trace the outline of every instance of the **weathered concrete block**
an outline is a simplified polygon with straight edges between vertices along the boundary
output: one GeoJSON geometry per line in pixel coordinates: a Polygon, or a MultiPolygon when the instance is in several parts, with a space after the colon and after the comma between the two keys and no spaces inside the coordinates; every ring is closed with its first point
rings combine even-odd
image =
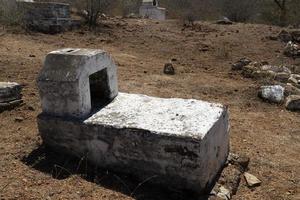
{"type": "Polygon", "coordinates": [[[143,0],[142,4],[139,10],[139,13],[141,17],[145,18],[161,20],[165,20],[166,18],[166,9],[164,8],[158,7],[158,0],[143,0]]]}
{"type": "Polygon", "coordinates": [[[79,22],[71,19],[70,12],[70,6],[69,4],[53,2],[27,2],[21,1],[23,2],[18,2],[18,8],[24,12],[24,22],[28,28],[36,31],[53,34],[58,33],[75,28],[75,27],[79,26],[79,22]]]}
{"type": "Polygon", "coordinates": [[[150,180],[154,183],[181,190],[190,190],[199,193],[209,190],[213,183],[217,174],[221,169],[226,160],[229,150],[229,135],[228,114],[227,109],[220,105],[196,100],[176,99],[165,99],[133,94],[120,93],[112,102],[90,117],[85,120],[79,121],[66,120],[61,118],[56,118],[45,115],[40,115],[38,120],[39,130],[44,142],[55,149],[63,151],[79,157],[87,156],[89,160],[100,167],[134,175],[142,181],[150,177],[156,177],[150,180]]]}
{"type": "Polygon", "coordinates": [[[42,102],[42,108],[44,113],[57,116],[81,118],[87,117],[92,111],[92,104],[97,103],[100,101],[108,101],[113,99],[118,94],[117,75],[117,69],[110,55],[104,51],[100,50],[80,49],[71,49],[69,48],[51,52],[46,56],[43,68],[38,77],[38,85],[42,102]]]}

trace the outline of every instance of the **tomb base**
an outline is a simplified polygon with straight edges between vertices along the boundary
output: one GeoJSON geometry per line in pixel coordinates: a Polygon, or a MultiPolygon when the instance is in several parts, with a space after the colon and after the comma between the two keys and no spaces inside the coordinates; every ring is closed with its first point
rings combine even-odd
{"type": "Polygon", "coordinates": [[[226,108],[221,105],[196,100],[178,99],[165,99],[135,94],[118,93],[120,94],[110,103],[84,120],[69,118],[69,119],[42,114],[38,118],[38,125],[41,136],[45,144],[57,151],[66,153],[80,158],[85,157],[94,164],[101,168],[133,175],[142,182],[147,179],[152,183],[178,190],[190,190],[200,194],[208,191],[212,187],[216,177],[226,161],[229,151],[229,135],[228,112],[226,108]]]}
{"type": "Polygon", "coordinates": [[[142,5],[139,9],[139,13],[141,17],[146,18],[157,20],[165,20],[166,18],[166,9],[164,8],[159,7],[155,6],[142,5]]]}

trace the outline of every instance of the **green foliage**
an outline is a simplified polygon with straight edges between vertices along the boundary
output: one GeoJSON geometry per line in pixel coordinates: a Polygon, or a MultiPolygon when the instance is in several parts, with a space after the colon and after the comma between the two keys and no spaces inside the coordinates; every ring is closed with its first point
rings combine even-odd
{"type": "Polygon", "coordinates": [[[18,25],[22,25],[23,15],[22,9],[18,6],[16,2],[12,0],[0,0],[0,23],[3,25],[8,25],[13,26],[18,25]]]}

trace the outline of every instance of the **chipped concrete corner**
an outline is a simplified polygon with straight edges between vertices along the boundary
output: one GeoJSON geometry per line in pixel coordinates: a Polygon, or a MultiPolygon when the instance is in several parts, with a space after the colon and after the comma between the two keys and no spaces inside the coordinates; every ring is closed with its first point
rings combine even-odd
{"type": "MultiPolygon", "coordinates": [[[[53,149],[79,157],[86,157],[97,166],[114,171],[131,174],[143,182],[146,178],[153,177],[150,182],[175,189],[184,190],[190,190],[200,194],[206,192],[212,188],[216,177],[226,161],[229,151],[229,120],[227,108],[221,105],[190,99],[165,99],[136,94],[117,93],[116,67],[108,54],[100,50],[78,50],[71,52],[66,49],[53,52],[48,55],[44,66],[39,77],[39,85],[43,107],[43,112],[38,118],[39,131],[45,143],[53,149]],[[111,79],[105,84],[112,100],[107,104],[102,105],[101,109],[92,112],[90,94],[88,78],[91,74],[105,68],[114,72],[107,75],[111,79]]],[[[100,80],[97,84],[104,84],[100,80]]]]}

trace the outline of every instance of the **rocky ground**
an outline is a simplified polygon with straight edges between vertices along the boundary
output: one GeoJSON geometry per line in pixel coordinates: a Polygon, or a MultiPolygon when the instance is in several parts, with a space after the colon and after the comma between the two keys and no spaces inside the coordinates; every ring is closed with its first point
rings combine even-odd
{"type": "Polygon", "coordinates": [[[225,191],[232,188],[237,192],[231,199],[263,199],[267,200],[300,199],[300,176],[298,172],[300,167],[299,155],[300,151],[300,113],[288,111],[283,103],[271,103],[261,100],[257,95],[260,87],[274,82],[269,80],[244,76],[241,70],[232,70],[232,65],[245,56],[251,61],[276,66],[284,65],[297,70],[300,66],[300,60],[295,56],[289,57],[283,54],[286,44],[276,37],[282,29],[278,27],[250,24],[219,25],[208,22],[199,22],[193,27],[183,27],[180,22],[171,20],[160,22],[136,19],[106,19],[97,30],[90,32],[84,27],[79,30],[56,35],[49,35],[25,32],[18,29],[0,28],[0,81],[19,82],[23,87],[23,105],[0,113],[0,199],[110,199],[114,200],[133,199],[151,200],[188,199],[176,191],[169,191],[143,183],[136,182],[130,177],[107,171],[99,171],[90,166],[83,160],[76,160],[45,149],[38,134],[36,123],[36,117],[41,111],[35,80],[41,67],[44,56],[50,51],[65,47],[98,48],[104,49],[112,54],[119,68],[119,91],[163,97],[193,98],[222,103],[228,106],[230,110],[231,136],[231,151],[251,159],[246,170],[237,169],[239,165],[230,163],[220,178],[218,190],[225,191]],[[254,187],[249,187],[244,176],[249,178],[249,174],[258,178],[262,182],[254,187]],[[164,65],[171,62],[175,70],[175,75],[164,74],[164,65]],[[237,181],[229,177],[240,177],[240,183],[235,187],[237,181]]]}

